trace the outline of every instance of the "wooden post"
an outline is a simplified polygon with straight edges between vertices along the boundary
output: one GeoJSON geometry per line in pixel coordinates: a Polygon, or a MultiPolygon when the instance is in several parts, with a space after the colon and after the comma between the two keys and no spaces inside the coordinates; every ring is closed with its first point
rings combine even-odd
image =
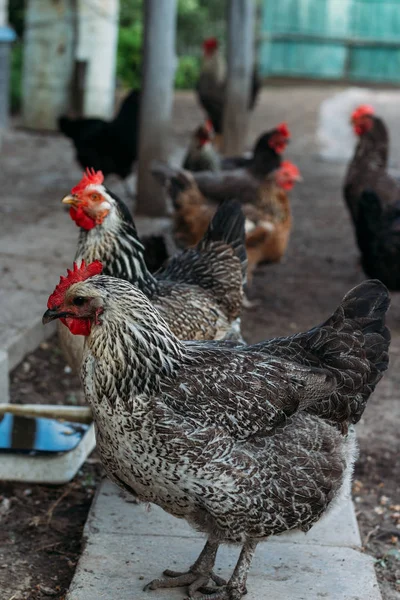
{"type": "Polygon", "coordinates": [[[145,16],[145,27],[143,53],[143,76],[141,94],[139,148],[137,213],[153,216],[161,216],[165,214],[166,208],[165,196],[162,189],[150,173],[150,164],[153,159],[164,160],[168,158],[167,152],[168,132],[172,109],[174,76],[176,63],[175,50],[176,16],[176,0],[146,0],[144,4],[145,16]]]}
{"type": "Polygon", "coordinates": [[[245,145],[247,133],[249,112],[248,107],[254,63],[254,26],[255,12],[253,0],[230,0],[228,15],[228,67],[225,99],[223,131],[224,149],[225,154],[233,155],[243,152],[245,145]]]}

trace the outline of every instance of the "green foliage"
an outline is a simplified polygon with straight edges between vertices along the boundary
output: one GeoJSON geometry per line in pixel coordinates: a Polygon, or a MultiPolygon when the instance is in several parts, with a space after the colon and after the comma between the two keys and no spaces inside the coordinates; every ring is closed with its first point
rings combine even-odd
{"type": "Polygon", "coordinates": [[[122,82],[124,86],[132,89],[136,89],[140,88],[141,74],[142,50],[143,28],[143,23],[139,20],[126,27],[120,27],[119,32],[117,60],[117,78],[122,82]]]}
{"type": "Polygon", "coordinates": [[[10,80],[10,106],[12,114],[20,110],[22,99],[22,73],[23,51],[22,42],[17,42],[12,45],[11,50],[10,80]]]}
{"type": "MultiPolygon", "coordinates": [[[[225,37],[225,18],[227,7],[227,0],[178,0],[177,33],[177,42],[178,64],[175,79],[175,86],[179,89],[190,89],[194,87],[198,77],[200,68],[201,46],[204,39],[209,36],[217,36],[223,48],[225,37]]],[[[140,87],[141,58],[141,47],[143,36],[143,0],[120,0],[120,24],[117,66],[117,77],[125,87],[134,88],[140,87]]]]}
{"type": "Polygon", "coordinates": [[[186,55],[188,56],[181,56],[179,59],[178,65],[175,76],[175,87],[178,89],[192,89],[195,87],[197,80],[199,76],[200,68],[200,60],[195,57],[186,55]]]}

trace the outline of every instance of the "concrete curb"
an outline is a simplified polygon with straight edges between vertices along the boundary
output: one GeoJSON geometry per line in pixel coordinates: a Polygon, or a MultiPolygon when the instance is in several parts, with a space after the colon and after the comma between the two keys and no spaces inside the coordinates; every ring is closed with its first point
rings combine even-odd
{"type": "MultiPolygon", "coordinates": [[[[143,584],[159,576],[165,568],[184,570],[196,559],[204,542],[201,535],[189,527],[186,522],[173,518],[156,506],[136,505],[121,491],[108,481],[104,481],[99,488],[84,530],[86,545],[80,560],[66,600],[178,600],[185,597],[185,589],[158,590],[151,592],[143,592],[143,584]]],[[[339,511],[322,520],[307,534],[298,533],[280,536],[259,546],[249,576],[247,600],[279,599],[284,600],[382,600],[373,566],[373,559],[360,551],[360,539],[352,502],[348,500],[339,511]]],[[[229,578],[240,549],[225,546],[220,548],[217,561],[217,573],[229,578]]]]}

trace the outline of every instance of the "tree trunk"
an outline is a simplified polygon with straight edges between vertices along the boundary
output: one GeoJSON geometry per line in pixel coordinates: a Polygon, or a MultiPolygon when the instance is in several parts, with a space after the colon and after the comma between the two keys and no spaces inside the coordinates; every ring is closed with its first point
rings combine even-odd
{"type": "Polygon", "coordinates": [[[254,63],[254,0],[230,0],[228,18],[228,64],[223,127],[224,153],[231,155],[239,154],[244,150],[247,134],[249,109],[248,109],[254,63]]]}
{"type": "Polygon", "coordinates": [[[173,85],[176,62],[175,51],[176,16],[176,0],[146,0],[144,4],[145,16],[145,28],[143,54],[143,71],[140,121],[137,213],[153,216],[161,216],[165,214],[166,206],[165,195],[161,187],[154,179],[150,172],[150,164],[153,159],[164,160],[168,159],[168,133],[173,101],[173,85]]]}

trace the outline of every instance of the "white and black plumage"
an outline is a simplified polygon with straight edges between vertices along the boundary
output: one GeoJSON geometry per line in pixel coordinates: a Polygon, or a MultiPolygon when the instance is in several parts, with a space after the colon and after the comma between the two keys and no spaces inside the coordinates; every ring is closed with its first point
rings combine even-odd
{"type": "Polygon", "coordinates": [[[387,367],[390,335],[384,321],[389,302],[387,290],[379,281],[366,281],[348,293],[332,316],[323,324],[307,332],[286,338],[278,338],[247,347],[221,342],[181,342],[174,336],[161,316],[142,293],[125,281],[98,275],[79,283],[62,282],[50,298],[44,322],[63,316],[87,329],[82,376],[86,397],[92,408],[96,424],[98,448],[104,465],[111,479],[143,500],[156,503],[170,513],[186,520],[209,537],[207,543],[197,562],[184,575],[167,571],[163,578],[149,583],[147,589],[188,585],[190,598],[212,579],[219,584],[224,583],[212,573],[219,543],[232,543],[244,546],[230,582],[201,599],[238,600],[245,594],[247,572],[257,543],[272,535],[295,529],[307,530],[348,491],[356,452],[352,425],[360,419],[368,399],[387,367]]]}
{"type": "MultiPolygon", "coordinates": [[[[78,263],[83,259],[88,263],[98,259],[102,262],[105,274],[128,280],[139,288],[159,310],[175,334],[181,339],[235,339],[241,341],[240,319],[247,262],[245,246],[244,217],[238,203],[231,202],[221,207],[203,238],[196,247],[174,255],[165,268],[154,275],[147,268],[144,255],[144,248],[140,241],[131,215],[125,204],[100,183],[87,184],[62,200],[71,206],[71,216],[81,227],[75,259],[78,263]]],[[[79,370],[83,345],[83,341],[78,338],[73,338],[65,328],[59,328],[60,344],[68,363],[75,371],[79,370]]]]}

